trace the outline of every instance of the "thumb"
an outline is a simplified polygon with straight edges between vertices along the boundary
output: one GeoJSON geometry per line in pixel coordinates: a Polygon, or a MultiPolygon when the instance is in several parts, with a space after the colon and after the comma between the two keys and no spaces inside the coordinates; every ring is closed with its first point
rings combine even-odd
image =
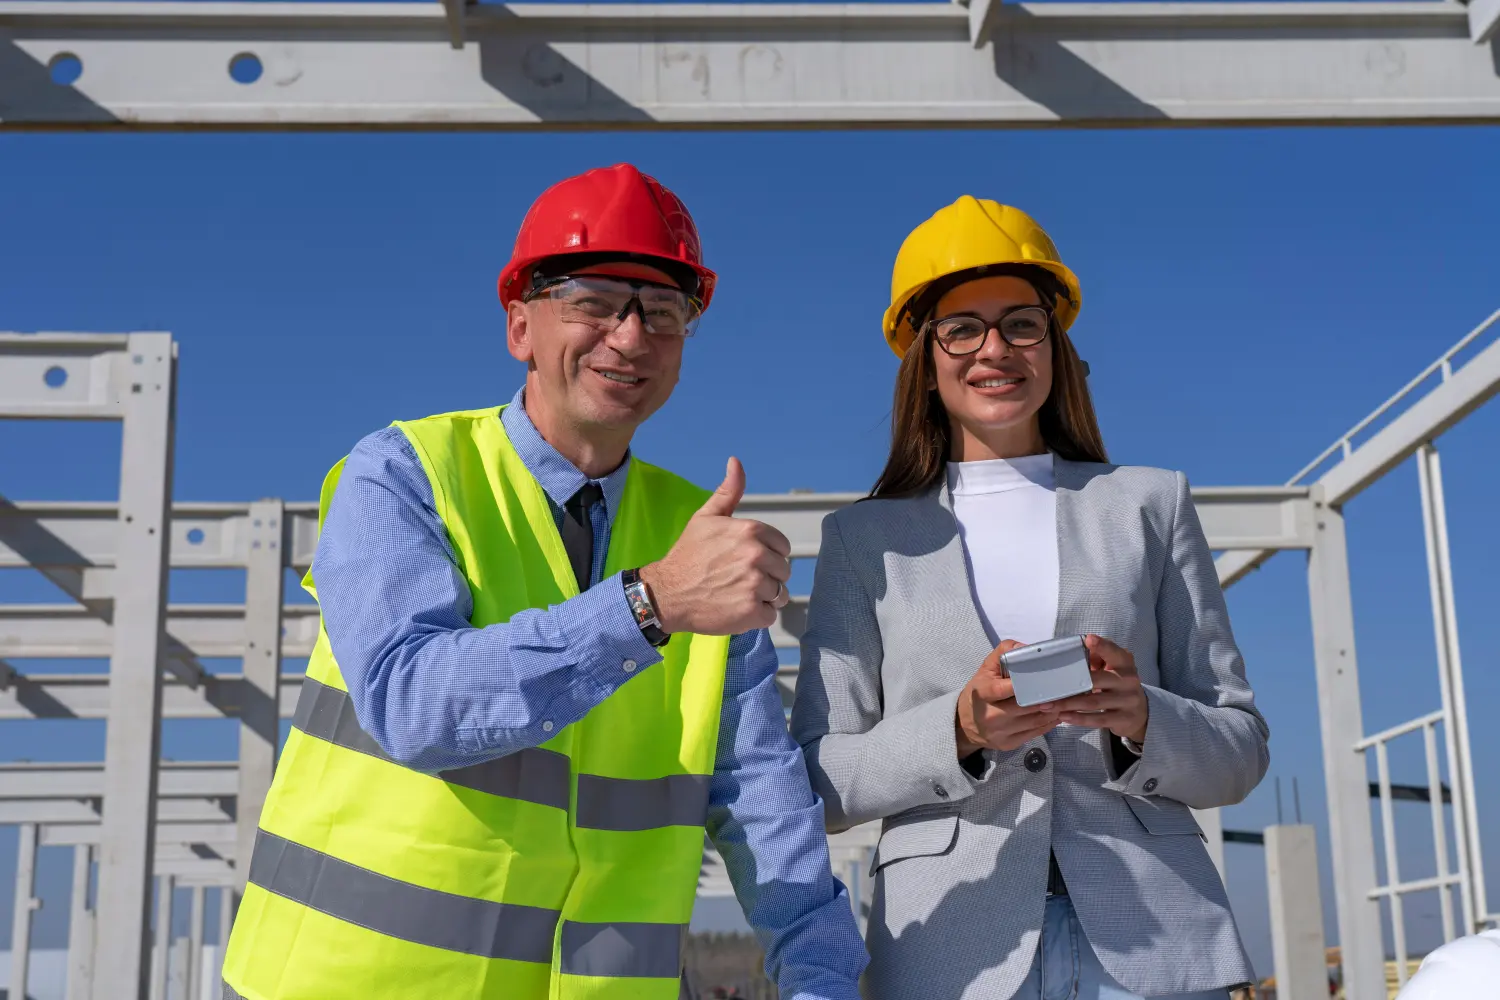
{"type": "Polygon", "coordinates": [[[743,467],[737,458],[731,457],[727,462],[725,479],[698,511],[698,515],[717,516],[732,516],[744,494],[746,481],[743,467]]]}
{"type": "Polygon", "coordinates": [[[980,699],[993,704],[1012,698],[1014,694],[1013,684],[1009,677],[986,675],[982,675],[973,681],[973,689],[980,699]]]}
{"type": "Polygon", "coordinates": [[[1009,676],[1001,659],[1003,655],[1015,649],[1021,648],[1024,644],[1012,639],[1005,639],[1000,642],[985,660],[984,666],[996,676],[1003,677],[1009,676]]]}
{"type": "Polygon", "coordinates": [[[976,673],[976,678],[983,677],[991,680],[1006,677],[1006,672],[1000,661],[1001,655],[1008,651],[1007,641],[1003,642],[989,653],[982,662],[976,673]]]}

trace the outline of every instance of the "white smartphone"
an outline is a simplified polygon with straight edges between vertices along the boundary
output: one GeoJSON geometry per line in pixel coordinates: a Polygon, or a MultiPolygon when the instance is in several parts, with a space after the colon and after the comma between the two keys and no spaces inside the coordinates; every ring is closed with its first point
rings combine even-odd
{"type": "Polygon", "coordinates": [[[1054,701],[1091,691],[1094,685],[1088,662],[1088,654],[1082,636],[1065,636],[1017,648],[1002,655],[1000,661],[1013,683],[1014,694],[1018,705],[1029,706],[1054,701]]]}

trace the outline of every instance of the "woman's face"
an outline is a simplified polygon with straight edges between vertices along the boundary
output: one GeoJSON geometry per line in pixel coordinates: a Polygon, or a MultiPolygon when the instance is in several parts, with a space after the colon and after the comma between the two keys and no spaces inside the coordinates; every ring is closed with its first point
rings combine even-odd
{"type": "MultiPolygon", "coordinates": [[[[954,460],[969,461],[1040,453],[1044,449],[1037,418],[1052,386],[1052,338],[1044,336],[1047,327],[1038,312],[1012,310],[1042,303],[1035,288],[1021,277],[999,276],[968,281],[943,295],[933,312],[929,335],[936,387],[953,426],[954,460]],[[962,317],[977,319],[986,327],[981,347],[971,353],[953,357],[938,341],[941,331],[963,330],[962,317]],[[1013,346],[994,328],[1003,324],[1016,340],[1043,338],[1032,346],[1013,346]]],[[[974,335],[963,341],[954,341],[948,346],[957,352],[973,349],[974,335]]]]}

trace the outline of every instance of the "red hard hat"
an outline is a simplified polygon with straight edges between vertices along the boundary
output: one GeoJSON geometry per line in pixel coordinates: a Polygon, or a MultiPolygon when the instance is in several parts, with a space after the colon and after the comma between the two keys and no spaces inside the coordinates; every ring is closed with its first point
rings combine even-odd
{"type": "Polygon", "coordinates": [[[543,261],[562,256],[584,255],[597,260],[639,259],[697,286],[694,293],[707,309],[716,284],[716,274],[701,264],[701,245],[696,227],[684,203],[666,187],[628,163],[594,169],[555,184],[535,200],[520,226],[512,257],[498,280],[501,303],[507,307],[530,289],[532,273],[543,261]]]}

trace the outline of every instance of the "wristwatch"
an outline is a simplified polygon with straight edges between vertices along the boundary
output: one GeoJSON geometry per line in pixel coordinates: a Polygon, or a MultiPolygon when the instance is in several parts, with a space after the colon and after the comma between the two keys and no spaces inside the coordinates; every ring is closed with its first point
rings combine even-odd
{"type": "Polygon", "coordinates": [[[641,578],[639,569],[629,569],[622,574],[625,595],[631,612],[644,638],[654,647],[664,646],[671,637],[662,628],[647,585],[641,578]]]}

